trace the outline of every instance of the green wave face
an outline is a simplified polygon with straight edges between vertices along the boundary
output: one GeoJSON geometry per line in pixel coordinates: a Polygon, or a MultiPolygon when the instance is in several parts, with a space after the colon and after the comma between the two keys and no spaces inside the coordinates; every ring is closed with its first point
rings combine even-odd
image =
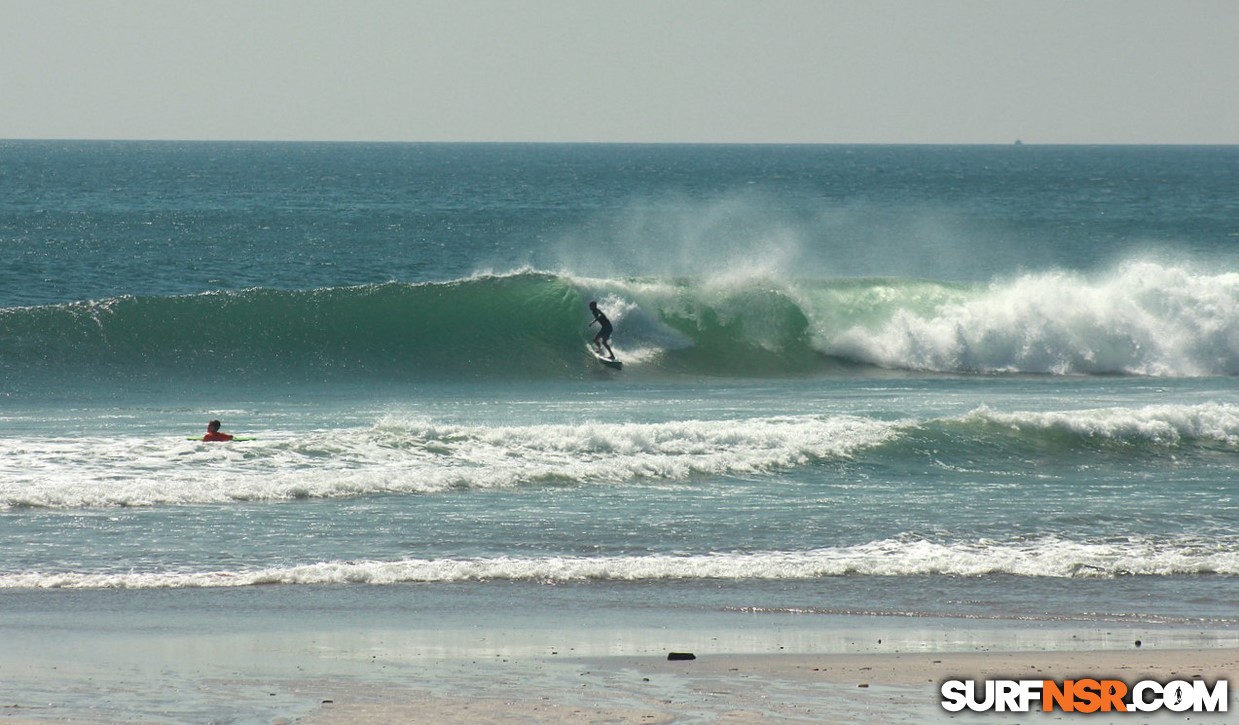
{"type": "Polygon", "coordinates": [[[14,371],[38,369],[48,373],[110,373],[125,377],[179,375],[263,378],[276,376],[377,375],[388,377],[512,374],[537,375],[564,368],[580,348],[583,308],[573,289],[562,280],[543,275],[515,275],[419,285],[395,283],[373,286],[292,291],[258,289],[167,298],[120,298],[88,303],[11,309],[0,312],[0,333],[6,341],[0,365],[14,371]]]}

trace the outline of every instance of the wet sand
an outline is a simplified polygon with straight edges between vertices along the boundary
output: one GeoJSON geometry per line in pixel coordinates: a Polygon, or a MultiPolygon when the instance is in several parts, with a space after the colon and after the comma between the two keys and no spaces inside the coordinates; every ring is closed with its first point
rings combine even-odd
{"type": "MultiPolygon", "coordinates": [[[[1129,682],[1204,679],[1211,684],[1219,678],[1239,683],[1239,649],[1159,650],[1134,648],[1129,651],[1089,651],[878,654],[722,654],[675,662],[653,657],[631,657],[460,663],[431,677],[433,687],[371,686],[334,690],[311,713],[292,721],[304,725],[331,725],[363,722],[586,723],[773,722],[876,723],[975,720],[1020,722],[1030,719],[1058,719],[1063,713],[952,714],[941,709],[939,687],[943,680],[959,678],[1046,678],[1111,677],[1129,682]]],[[[1233,690],[1228,713],[1133,713],[1140,722],[1231,722],[1237,707],[1233,690]]],[[[1089,722],[1108,721],[1105,715],[1091,717],[1089,722]]],[[[1132,721],[1127,715],[1115,714],[1119,721],[1132,721]]]]}
{"type": "MultiPolygon", "coordinates": [[[[346,723],[759,723],[1026,722],[1041,714],[951,714],[941,708],[940,684],[946,679],[1055,679],[1078,678],[1239,680],[1239,633],[1229,626],[1036,620],[779,614],[664,606],[602,607],[594,587],[566,593],[580,599],[552,600],[559,589],[487,586],[425,591],[410,588],[270,589],[8,593],[0,610],[0,723],[230,723],[234,725],[338,725],[346,723]],[[667,661],[671,651],[695,653],[692,661],[667,661]]],[[[1236,722],[1233,684],[1231,714],[1142,714],[1119,722],[1236,722]]]]}

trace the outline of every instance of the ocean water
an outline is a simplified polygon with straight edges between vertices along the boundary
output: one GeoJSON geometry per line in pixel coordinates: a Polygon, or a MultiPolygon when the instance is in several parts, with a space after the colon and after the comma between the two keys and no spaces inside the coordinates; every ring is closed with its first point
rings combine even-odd
{"type": "Polygon", "coordinates": [[[746,627],[885,618],[1142,627],[1233,633],[1239,621],[1239,147],[891,147],[136,143],[5,141],[0,143],[0,595],[11,634],[48,610],[104,621],[120,610],[220,613],[232,596],[289,611],[402,611],[411,617],[503,617],[514,599],[638,622],[651,606],[701,616],[744,612],[746,627]],[[612,318],[621,371],[600,367],[587,350],[590,299],[612,318]],[[214,445],[195,441],[212,417],[248,440],[214,445]]]}

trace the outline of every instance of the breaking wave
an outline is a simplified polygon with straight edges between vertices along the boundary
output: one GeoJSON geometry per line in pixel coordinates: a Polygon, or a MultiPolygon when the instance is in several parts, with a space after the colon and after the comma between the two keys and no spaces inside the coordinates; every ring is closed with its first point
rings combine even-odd
{"type": "Polygon", "coordinates": [[[356,584],[385,585],[413,582],[520,581],[559,582],[600,580],[627,581],[714,579],[726,580],[751,579],[802,580],[841,576],[909,576],[940,575],[972,577],[1003,574],[1027,577],[1080,578],[1110,578],[1124,576],[1239,575],[1239,542],[1184,538],[1169,541],[1134,538],[1120,541],[1084,542],[1049,537],[1024,541],[934,542],[915,538],[882,540],[854,546],[806,551],[586,557],[573,556],[412,559],[393,561],[334,561],[252,570],[184,572],[133,571],[0,574],[0,588],[164,588],[231,587],[279,584],[292,585],[356,584]]]}
{"type": "Polygon", "coordinates": [[[616,325],[615,344],[633,374],[709,374],[752,376],[825,373],[858,366],[945,373],[1116,374],[1183,377],[1239,374],[1239,273],[1202,271],[1150,262],[1133,262],[1102,276],[1050,271],[977,285],[910,279],[787,280],[762,277],[703,280],[669,278],[595,279],[528,271],[435,283],[401,283],[301,291],[262,289],[171,297],[122,297],[98,301],[0,310],[0,367],[11,380],[31,375],[105,375],[114,380],[187,377],[266,380],[369,376],[398,379],[511,377],[558,378],[584,375],[592,368],[582,343],[590,337],[585,301],[597,298],[616,325]]]}

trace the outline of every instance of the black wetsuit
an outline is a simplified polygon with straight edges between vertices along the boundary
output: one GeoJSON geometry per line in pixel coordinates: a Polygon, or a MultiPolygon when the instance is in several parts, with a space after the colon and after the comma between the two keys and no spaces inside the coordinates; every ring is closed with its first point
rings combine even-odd
{"type": "Polygon", "coordinates": [[[600,330],[595,339],[600,339],[604,341],[608,341],[613,331],[613,328],[607,317],[600,310],[596,308],[592,310],[596,322],[600,323],[600,330]]]}

